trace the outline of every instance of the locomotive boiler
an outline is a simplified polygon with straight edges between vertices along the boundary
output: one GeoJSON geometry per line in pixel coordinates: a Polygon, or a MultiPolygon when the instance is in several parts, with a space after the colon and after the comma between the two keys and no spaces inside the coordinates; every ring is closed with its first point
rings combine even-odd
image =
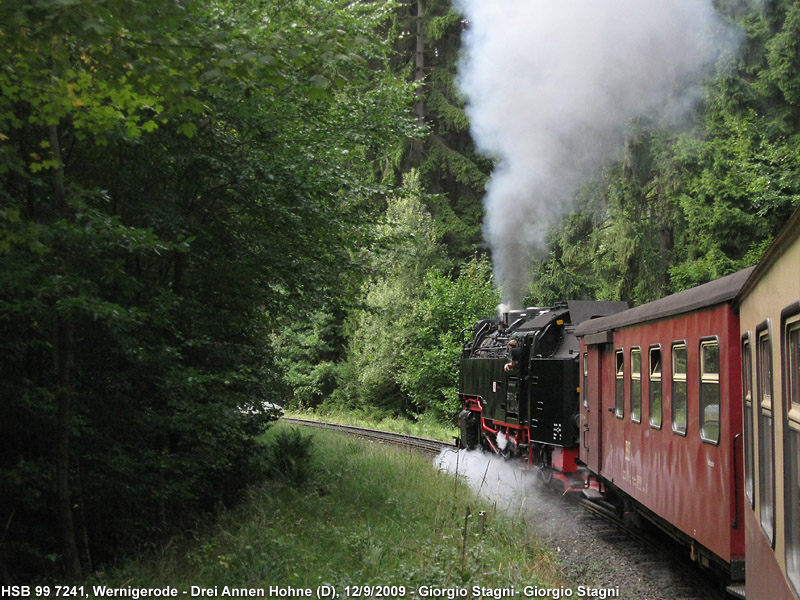
{"type": "Polygon", "coordinates": [[[628,308],[625,302],[570,301],[549,307],[535,307],[503,313],[500,318],[483,320],[475,324],[472,338],[465,344],[460,358],[458,391],[462,406],[459,419],[462,446],[471,449],[478,447],[509,458],[518,457],[538,467],[543,478],[548,482],[553,476],[565,479],[577,470],[579,402],[579,343],[573,332],[578,324],[589,319],[613,314],[628,308]]]}

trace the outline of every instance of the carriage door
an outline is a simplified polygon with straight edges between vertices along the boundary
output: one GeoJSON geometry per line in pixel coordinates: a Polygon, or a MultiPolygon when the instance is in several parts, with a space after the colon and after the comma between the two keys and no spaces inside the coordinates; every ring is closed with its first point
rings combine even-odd
{"type": "Polygon", "coordinates": [[[604,412],[603,381],[603,360],[606,353],[612,362],[614,358],[614,353],[603,352],[607,345],[584,345],[584,352],[581,356],[581,373],[582,379],[581,402],[581,427],[580,456],[582,461],[595,473],[600,473],[602,468],[602,427],[604,412]]]}

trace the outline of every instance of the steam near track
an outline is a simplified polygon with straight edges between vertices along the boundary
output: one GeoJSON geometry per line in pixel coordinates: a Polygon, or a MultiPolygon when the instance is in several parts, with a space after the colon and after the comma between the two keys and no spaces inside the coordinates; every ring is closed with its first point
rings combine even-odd
{"type": "Polygon", "coordinates": [[[457,476],[468,484],[477,495],[494,504],[497,510],[512,514],[522,510],[531,503],[537,501],[537,485],[535,479],[537,474],[526,467],[518,460],[506,460],[493,454],[477,451],[453,450],[443,450],[436,459],[435,464],[440,470],[457,476]]]}
{"type": "Polygon", "coordinates": [[[683,560],[684,555],[659,535],[652,539],[635,536],[577,502],[575,497],[567,498],[558,490],[540,483],[536,470],[527,469],[517,460],[508,460],[480,451],[442,450],[434,462],[440,470],[456,475],[481,497],[495,506],[497,511],[520,521],[520,543],[534,539],[542,539],[558,558],[560,570],[567,579],[615,597],[640,600],[722,600],[723,593],[715,589],[705,573],[683,560]]]}

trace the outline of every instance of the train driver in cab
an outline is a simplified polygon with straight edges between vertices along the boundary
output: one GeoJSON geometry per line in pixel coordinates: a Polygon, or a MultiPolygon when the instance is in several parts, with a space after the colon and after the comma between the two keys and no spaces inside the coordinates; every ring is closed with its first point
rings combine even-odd
{"type": "Polygon", "coordinates": [[[509,361],[504,366],[504,371],[508,372],[513,369],[517,369],[519,365],[520,355],[522,350],[517,339],[511,339],[508,343],[508,351],[509,361]]]}

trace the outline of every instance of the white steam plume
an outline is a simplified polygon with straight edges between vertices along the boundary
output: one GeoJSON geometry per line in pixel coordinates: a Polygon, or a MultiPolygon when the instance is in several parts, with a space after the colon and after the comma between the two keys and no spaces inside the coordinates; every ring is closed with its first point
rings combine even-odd
{"type": "Polygon", "coordinates": [[[633,118],[647,116],[669,124],[678,123],[699,96],[699,82],[708,73],[721,47],[733,38],[717,21],[711,0],[567,0],[456,0],[468,24],[459,72],[459,87],[466,97],[473,135],[480,150],[499,161],[487,186],[484,234],[493,252],[496,279],[503,288],[504,301],[517,305],[528,284],[527,273],[532,251],[543,246],[544,232],[555,222],[579,186],[592,176],[603,160],[616,156],[621,148],[624,126],[633,118]]]}
{"type": "Polygon", "coordinates": [[[435,464],[441,471],[452,474],[463,479],[478,496],[494,504],[497,509],[511,513],[519,511],[526,506],[531,507],[539,501],[535,481],[537,476],[536,472],[525,468],[520,460],[507,460],[485,452],[461,450],[457,451],[443,450],[436,459],[435,464]]]}

